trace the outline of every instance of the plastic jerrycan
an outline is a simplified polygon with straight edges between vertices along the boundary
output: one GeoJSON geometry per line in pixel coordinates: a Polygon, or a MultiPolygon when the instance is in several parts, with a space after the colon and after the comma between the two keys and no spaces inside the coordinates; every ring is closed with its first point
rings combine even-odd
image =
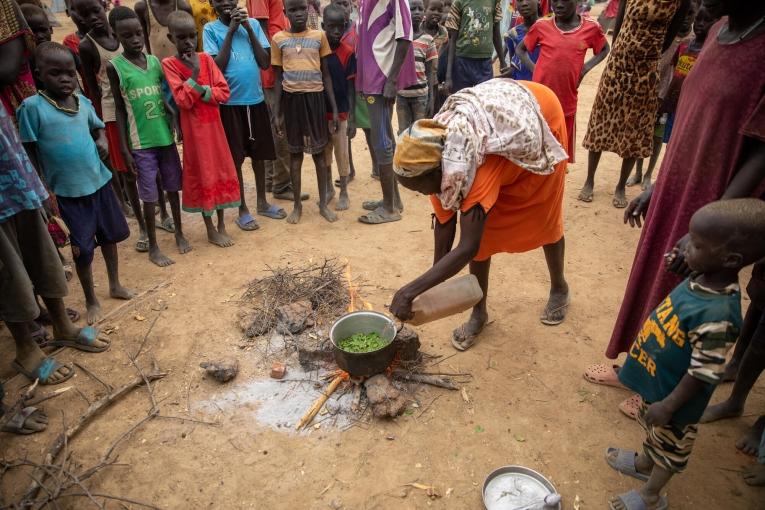
{"type": "Polygon", "coordinates": [[[415,298],[412,303],[413,318],[407,322],[412,325],[419,325],[462,312],[476,305],[484,297],[476,276],[469,274],[448,280],[432,288],[415,298]]]}

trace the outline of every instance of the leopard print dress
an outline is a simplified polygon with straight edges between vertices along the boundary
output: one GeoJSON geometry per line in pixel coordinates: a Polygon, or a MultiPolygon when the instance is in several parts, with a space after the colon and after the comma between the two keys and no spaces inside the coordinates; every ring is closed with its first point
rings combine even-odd
{"type": "Polygon", "coordinates": [[[587,150],[599,152],[613,152],[624,158],[646,158],[651,155],[658,100],[658,85],[659,79],[658,66],[667,29],[682,0],[626,0],[627,4],[623,22],[600,81],[583,145],[587,150]]]}

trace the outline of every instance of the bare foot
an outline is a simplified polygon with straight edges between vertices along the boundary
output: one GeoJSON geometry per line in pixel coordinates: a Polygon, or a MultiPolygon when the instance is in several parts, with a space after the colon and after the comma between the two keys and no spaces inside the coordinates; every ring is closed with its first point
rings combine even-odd
{"type": "Polygon", "coordinates": [[[154,247],[149,249],[149,258],[151,262],[160,267],[166,267],[170,265],[174,264],[174,261],[162,253],[158,247],[154,247]]]}
{"type": "Polygon", "coordinates": [[[102,319],[102,314],[101,310],[100,303],[96,301],[95,303],[88,303],[86,306],[86,319],[88,324],[91,325],[97,322],[102,319]]]}
{"type": "Polygon", "coordinates": [[[488,315],[485,311],[477,312],[474,309],[468,321],[453,331],[453,336],[452,343],[455,348],[461,351],[465,351],[474,345],[477,341],[477,337],[481,332],[488,321],[488,315]]]}
{"type": "Polygon", "coordinates": [[[130,300],[135,296],[133,292],[127,289],[120,284],[116,284],[110,288],[110,297],[115,299],[130,300]]]}
{"type": "Polygon", "coordinates": [[[296,224],[300,221],[302,214],[302,207],[295,207],[287,218],[286,221],[291,224],[296,224]]]}
{"type": "Polygon", "coordinates": [[[231,238],[226,235],[219,232],[215,230],[208,230],[208,241],[213,244],[223,248],[232,246],[234,244],[231,238]]]}
{"type": "Polygon", "coordinates": [[[586,183],[581,190],[577,198],[578,200],[589,203],[593,201],[594,194],[592,185],[586,183]]]}
{"type": "Polygon", "coordinates": [[[331,223],[337,221],[337,215],[327,207],[325,205],[324,207],[320,207],[319,211],[321,216],[325,218],[327,221],[331,223]]]}
{"type": "Polygon", "coordinates": [[[760,416],[755,423],[735,444],[736,448],[749,455],[757,455],[759,450],[759,446],[765,426],[765,416],[760,416]]]}
{"type": "Polygon", "coordinates": [[[619,189],[617,188],[614,192],[614,197],[612,201],[612,205],[616,208],[626,208],[628,204],[628,201],[626,197],[626,191],[623,189],[619,189]]]}
{"type": "Polygon", "coordinates": [[[761,486],[765,485],[765,464],[760,464],[758,463],[744,471],[743,478],[746,483],[751,486],[761,486]]]}
{"type": "Polygon", "coordinates": [[[176,234],[175,238],[177,247],[180,254],[185,254],[192,250],[192,247],[189,243],[184,236],[176,234]]]}
{"type": "Polygon", "coordinates": [[[709,423],[720,420],[742,416],[744,407],[733,401],[730,398],[716,405],[708,406],[705,411],[700,420],[700,423],[709,423]]]}
{"type": "Polygon", "coordinates": [[[335,211],[343,211],[349,209],[349,198],[347,194],[341,191],[337,202],[335,206],[335,211]]]}
{"type": "Polygon", "coordinates": [[[548,301],[543,312],[540,317],[540,321],[546,325],[558,325],[564,321],[570,301],[570,295],[567,287],[565,290],[557,291],[550,290],[548,301]]]}
{"type": "Polygon", "coordinates": [[[647,175],[645,175],[642,180],[641,183],[641,188],[642,190],[646,190],[651,184],[651,176],[647,175]]]}
{"type": "Polygon", "coordinates": [[[632,187],[637,185],[640,184],[643,179],[642,174],[636,173],[631,176],[630,177],[626,183],[627,188],[628,187],[632,187]]]}

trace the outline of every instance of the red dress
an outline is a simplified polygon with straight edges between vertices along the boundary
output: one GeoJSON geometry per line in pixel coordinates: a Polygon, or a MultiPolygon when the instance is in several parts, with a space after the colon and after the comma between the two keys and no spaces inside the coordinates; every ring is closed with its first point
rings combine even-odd
{"type": "MultiPolygon", "coordinates": [[[[702,51],[682,87],[671,139],[661,167],[619,314],[606,354],[611,359],[628,350],[646,318],[680,281],[679,277],[665,270],[663,255],[671,250],[677,241],[687,233],[691,216],[704,205],[721,198],[738,169],[746,137],[765,142],[765,63],[765,34],[731,45],[719,45],[716,37],[724,21],[713,26],[702,51]]],[[[762,191],[762,182],[755,195],[762,191]]]]}
{"type": "Polygon", "coordinates": [[[211,216],[215,210],[240,206],[240,195],[237,174],[221,122],[218,104],[228,100],[230,93],[228,85],[212,58],[207,53],[198,53],[200,70],[197,82],[201,86],[209,86],[211,90],[209,101],[205,102],[201,93],[191,86],[187,80],[191,77],[192,71],[175,56],[164,59],[162,65],[174,99],[180,111],[180,121],[183,138],[183,183],[182,206],[185,211],[196,212],[211,216]]]}

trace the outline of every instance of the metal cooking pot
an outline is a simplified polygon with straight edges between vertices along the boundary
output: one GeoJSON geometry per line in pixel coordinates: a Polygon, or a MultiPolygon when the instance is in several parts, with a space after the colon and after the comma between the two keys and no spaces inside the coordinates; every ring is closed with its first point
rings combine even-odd
{"type": "Polygon", "coordinates": [[[383,372],[393,361],[395,354],[395,350],[393,342],[397,330],[392,320],[381,313],[370,311],[355,311],[347,314],[336,320],[330,330],[330,339],[332,343],[336,362],[341,369],[353,376],[368,376],[383,372]],[[385,346],[375,351],[364,353],[353,353],[344,351],[338,347],[338,342],[357,333],[368,334],[373,332],[379,334],[383,340],[387,342],[385,346]]]}

